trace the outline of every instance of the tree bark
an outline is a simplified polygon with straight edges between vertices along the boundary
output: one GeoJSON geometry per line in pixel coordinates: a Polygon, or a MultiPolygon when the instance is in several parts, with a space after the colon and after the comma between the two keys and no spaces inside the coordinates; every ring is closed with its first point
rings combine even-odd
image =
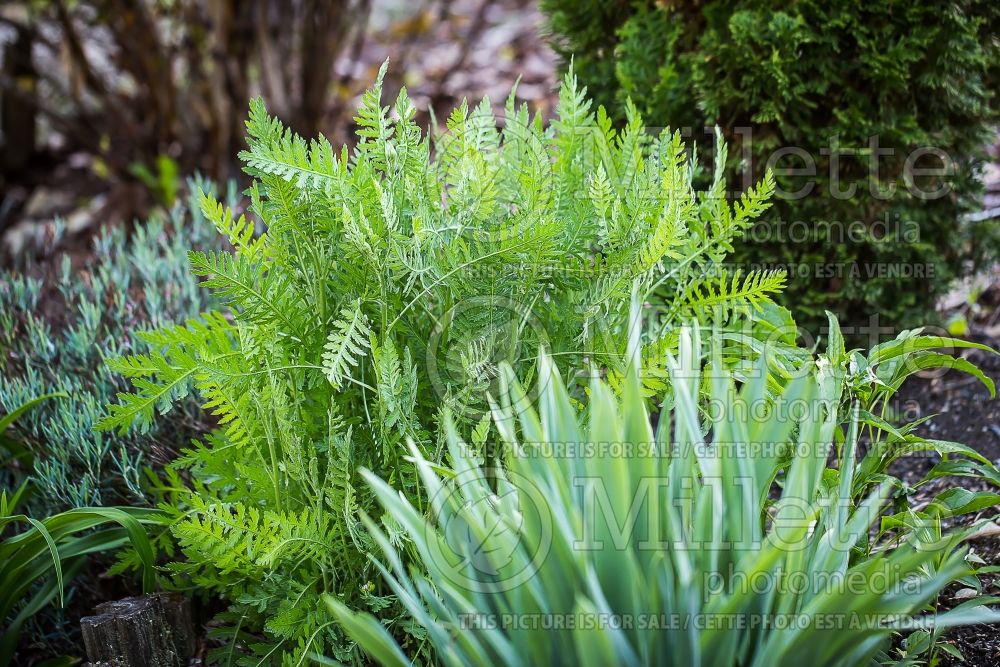
{"type": "Polygon", "coordinates": [[[88,659],[94,667],[187,667],[195,650],[195,640],[189,602],[183,595],[172,593],[158,593],[100,604],[95,610],[96,615],[82,618],[81,628],[88,659]]]}
{"type": "Polygon", "coordinates": [[[4,58],[4,66],[3,79],[10,81],[18,94],[9,94],[4,96],[0,118],[0,132],[3,136],[3,148],[0,168],[6,173],[13,173],[22,170],[36,149],[36,122],[35,91],[37,79],[32,60],[32,34],[26,29],[17,31],[17,37],[8,48],[4,58]]]}

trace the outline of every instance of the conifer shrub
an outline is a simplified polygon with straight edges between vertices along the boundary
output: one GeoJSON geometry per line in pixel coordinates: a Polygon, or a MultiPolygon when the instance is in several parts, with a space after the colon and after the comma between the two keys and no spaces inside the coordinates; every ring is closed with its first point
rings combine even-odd
{"type": "Polygon", "coordinates": [[[888,3],[752,0],[642,2],[543,0],[554,45],[595,97],[621,122],[630,99],[650,124],[689,129],[691,140],[711,141],[710,128],[718,124],[733,147],[730,172],[751,179],[773,168],[777,185],[774,205],[731,257],[739,265],[789,268],[786,304],[815,333],[824,322],[823,310],[834,310],[848,327],[866,326],[876,313],[882,325],[901,329],[935,322],[934,302],[956,277],[997,256],[1000,238],[995,221],[962,221],[978,204],[977,167],[1000,113],[1000,10],[994,2],[971,0],[928,3],[909,0],[888,3]]]}

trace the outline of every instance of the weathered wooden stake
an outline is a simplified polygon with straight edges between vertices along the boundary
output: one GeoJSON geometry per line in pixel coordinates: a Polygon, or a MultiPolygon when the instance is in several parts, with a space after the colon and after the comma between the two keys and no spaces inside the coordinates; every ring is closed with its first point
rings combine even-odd
{"type": "Polygon", "coordinates": [[[174,593],[159,593],[99,604],[94,615],[81,619],[81,629],[88,658],[93,667],[187,667],[195,649],[195,640],[189,602],[184,596],[174,593]]]}

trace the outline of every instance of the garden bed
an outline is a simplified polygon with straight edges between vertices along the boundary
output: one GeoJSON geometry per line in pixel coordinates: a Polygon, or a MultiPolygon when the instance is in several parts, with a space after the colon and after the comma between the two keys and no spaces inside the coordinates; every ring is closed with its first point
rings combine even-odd
{"type": "MultiPolygon", "coordinates": [[[[957,373],[948,373],[933,379],[913,378],[900,393],[900,404],[916,409],[915,417],[936,415],[920,428],[926,436],[968,444],[991,461],[1000,462],[1000,401],[990,399],[988,392],[979,382],[957,373]]],[[[946,655],[944,664],[989,667],[1000,663],[1000,635],[995,626],[971,626],[951,629],[948,638],[965,657],[964,663],[946,655]]],[[[982,308],[978,326],[973,324],[970,338],[1000,350],[1000,330],[996,325],[1000,298],[1000,284],[994,283],[986,288],[978,301],[982,308]]],[[[1000,566],[1000,532],[988,529],[984,536],[969,541],[970,552],[989,565],[1000,566]]],[[[947,486],[965,487],[971,490],[988,490],[988,485],[960,477],[939,478],[916,492],[916,502],[926,502],[947,486]]],[[[917,480],[932,467],[936,460],[926,457],[911,457],[898,461],[894,471],[905,481],[917,480]]],[[[974,351],[968,356],[1000,387],[1000,356],[974,351]]],[[[995,575],[983,575],[984,593],[1000,594],[1000,579],[995,575]]],[[[963,587],[954,586],[945,591],[941,607],[948,608],[962,599],[955,597],[963,587]]],[[[990,511],[964,517],[963,523],[990,519],[994,513],[990,511]]]]}
{"type": "Polygon", "coordinates": [[[94,660],[161,654],[211,662],[475,665],[498,664],[803,664],[840,667],[910,658],[976,666],[1000,664],[1000,640],[999,619],[1000,405],[985,388],[1000,376],[1000,235],[994,235],[1000,168],[987,168],[987,196],[978,213],[973,155],[994,130],[983,94],[995,74],[992,12],[973,22],[962,8],[940,16],[919,5],[901,7],[888,22],[869,6],[792,6],[772,13],[752,0],[692,4],[486,0],[369,3],[345,0],[337,17],[316,0],[256,0],[201,24],[181,15],[199,0],[131,6],[124,24],[109,0],[0,9],[0,40],[13,29],[21,56],[34,19],[38,70],[77,80],[63,126],[82,120],[106,135],[77,147],[55,131],[23,170],[2,167],[0,271],[0,607],[0,661],[26,667],[63,653],[94,660]],[[913,165],[844,172],[871,185],[845,200],[820,176],[814,197],[786,197],[791,182],[736,139],[741,122],[759,124],[762,148],[800,144],[837,163],[818,142],[834,117],[846,134],[867,128],[903,145],[934,133],[960,159],[946,194],[925,201],[906,188],[876,193],[874,186],[913,178],[913,165]],[[790,268],[929,266],[971,275],[932,309],[948,280],[899,283],[890,274],[804,280],[790,268]],[[781,239],[785,216],[815,234],[828,214],[869,230],[841,241],[781,239]],[[966,73],[924,117],[905,96],[957,67],[966,73]],[[890,631],[891,620],[924,618],[931,610],[960,623],[945,636],[890,631]],[[967,39],[944,56],[905,42],[915,34],[967,39]],[[920,229],[915,240],[878,224],[895,206],[920,229]],[[714,141],[650,125],[667,119],[715,129],[714,141]],[[881,316],[880,339],[861,343],[853,332],[869,312],[881,316]],[[193,115],[189,87],[205,83],[212,104],[193,115]],[[136,48],[134,35],[162,32],[169,49],[136,48]],[[118,128],[82,110],[91,103],[123,114],[118,128]],[[945,323],[947,331],[900,332],[926,320],[945,323]],[[61,29],[77,59],[56,60],[61,29]],[[869,47],[899,37],[899,54],[869,47]],[[164,61],[163,86],[144,84],[164,61]],[[149,124],[127,122],[150,103],[149,124]],[[184,175],[210,164],[212,178],[184,175]],[[144,97],[171,88],[177,100],[144,97]]]}

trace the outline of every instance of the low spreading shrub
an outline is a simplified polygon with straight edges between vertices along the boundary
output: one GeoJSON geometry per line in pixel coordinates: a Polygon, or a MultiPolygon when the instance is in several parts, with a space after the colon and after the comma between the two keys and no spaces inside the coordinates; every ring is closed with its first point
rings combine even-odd
{"type": "MultiPolygon", "coordinates": [[[[905,632],[903,664],[935,657],[937,632],[954,624],[1000,621],[1000,614],[981,605],[995,598],[973,599],[946,613],[933,614],[935,597],[953,580],[971,575],[961,530],[928,540],[921,530],[870,543],[890,511],[891,482],[882,479],[856,495],[865,459],[858,458],[862,405],[854,399],[845,425],[839,407],[846,388],[837,345],[772,398],[774,410],[745,412],[771,394],[764,372],[738,387],[718,358],[704,370],[696,330],[682,333],[678,361],[670,363],[673,407],[662,412],[654,434],[636,375],[628,375],[620,402],[605,384],[595,379],[582,414],[571,399],[550,358],[543,354],[536,397],[521,387],[509,365],[502,368],[503,385],[494,408],[494,421],[507,447],[504,470],[479,467],[451,418],[445,419],[453,470],[436,466],[412,448],[424,486],[423,497],[405,496],[370,471],[362,471],[391,521],[364,521],[384,555],[383,575],[444,665],[582,664],[587,665],[863,665],[893,661],[892,635],[905,632]],[[708,419],[700,409],[700,386],[707,383],[714,412],[708,419]],[[417,556],[400,555],[400,538],[386,527],[405,531],[417,556]]],[[[326,599],[348,633],[378,664],[408,666],[412,658],[392,639],[393,623],[351,609],[336,591],[326,599]]],[[[873,355],[887,359],[892,345],[873,355]]]]}
{"type": "Polygon", "coordinates": [[[726,0],[651,2],[543,0],[555,48],[570,62],[597,102],[605,105],[613,117],[624,120],[630,99],[650,124],[689,128],[697,140],[712,140],[702,132],[716,124],[735,145],[730,171],[753,177],[773,167],[778,188],[773,207],[731,258],[740,265],[790,267],[786,304],[815,333],[824,323],[823,310],[834,310],[846,326],[866,326],[875,314],[881,324],[904,328],[936,322],[935,302],[956,276],[997,255],[1000,239],[996,224],[963,222],[962,215],[976,209],[981,189],[976,177],[981,149],[992,141],[1000,110],[1000,9],[986,0],[951,0],[942,3],[894,2],[890,5],[839,1],[726,0]]]}
{"type": "MultiPolygon", "coordinates": [[[[0,410],[9,411],[31,398],[56,391],[67,397],[44,403],[18,420],[11,430],[33,455],[34,465],[30,473],[36,491],[31,507],[41,517],[73,506],[147,503],[142,474],[143,466],[167,463],[205,427],[194,400],[180,402],[173,420],[143,434],[94,433],[94,425],[103,417],[106,404],[128,385],[106,367],[106,359],[143,349],[130,339],[133,331],[196,315],[214,302],[201,290],[187,263],[186,248],[209,246],[209,230],[195,201],[176,207],[167,219],[154,218],[137,227],[127,239],[123,228],[108,229],[95,240],[94,259],[75,269],[66,255],[54,275],[46,276],[39,266],[0,273],[0,410]]],[[[14,488],[22,474],[12,467],[3,471],[5,486],[14,488]]]]}
{"type": "MultiPolygon", "coordinates": [[[[661,356],[676,345],[675,325],[691,317],[714,318],[720,327],[745,321],[761,325],[776,309],[769,299],[783,285],[782,273],[730,274],[722,262],[733,241],[765,209],[771,182],[767,178],[730,207],[721,180],[704,194],[693,191],[688,160],[678,133],[646,137],[639,116],[618,132],[602,112],[595,113],[570,74],[562,86],[556,118],[548,128],[509,98],[501,131],[488,100],[453,111],[442,136],[423,137],[404,89],[390,109],[380,99],[383,70],[357,112],[358,145],[337,154],[323,137],[308,143],[268,116],[261,101],[251,103],[245,162],[253,211],[267,227],[264,235],[206,195],[202,203],[206,214],[234,248],[234,252],[191,252],[191,265],[228,309],[140,334],[152,352],[115,359],[110,365],[134,384],[99,427],[139,433],[172,422],[174,414],[156,417],[194,390],[221,427],[185,453],[178,464],[194,478],[190,491],[176,496],[174,533],[186,558],[172,568],[199,588],[225,596],[230,606],[215,634],[226,641],[222,659],[299,661],[316,651],[347,662],[360,659],[319,597],[335,589],[347,603],[391,618],[401,613],[366,557],[375,547],[358,518],[360,510],[374,511],[371,494],[356,479],[358,465],[373,469],[416,497],[420,491],[406,441],[434,461],[444,452],[434,426],[445,406],[476,434],[482,457],[491,457],[487,395],[496,385],[501,360],[530,378],[542,344],[574,378],[574,395],[583,398],[590,365],[621,381],[631,293],[649,296],[648,315],[655,325],[641,342],[650,365],[648,393],[663,381],[661,356]]],[[[399,623],[400,638],[418,651],[423,639],[418,626],[399,623]]]]}
{"type": "MultiPolygon", "coordinates": [[[[21,507],[34,491],[30,480],[0,492],[0,620],[4,624],[0,636],[0,663],[9,665],[15,656],[22,629],[27,622],[58,599],[60,608],[65,605],[65,586],[95,554],[112,552],[126,545],[131,545],[142,568],[144,588],[151,589],[154,579],[154,552],[145,530],[144,524],[159,523],[159,513],[150,509],[125,507],[93,507],[77,508],[39,519],[21,513],[21,507]],[[27,523],[27,531],[15,532],[14,527],[27,523]]],[[[33,460],[32,452],[9,432],[18,419],[52,399],[66,399],[66,395],[47,395],[12,408],[0,421],[0,467],[6,468],[15,462],[22,468],[30,470],[33,460]]]]}

